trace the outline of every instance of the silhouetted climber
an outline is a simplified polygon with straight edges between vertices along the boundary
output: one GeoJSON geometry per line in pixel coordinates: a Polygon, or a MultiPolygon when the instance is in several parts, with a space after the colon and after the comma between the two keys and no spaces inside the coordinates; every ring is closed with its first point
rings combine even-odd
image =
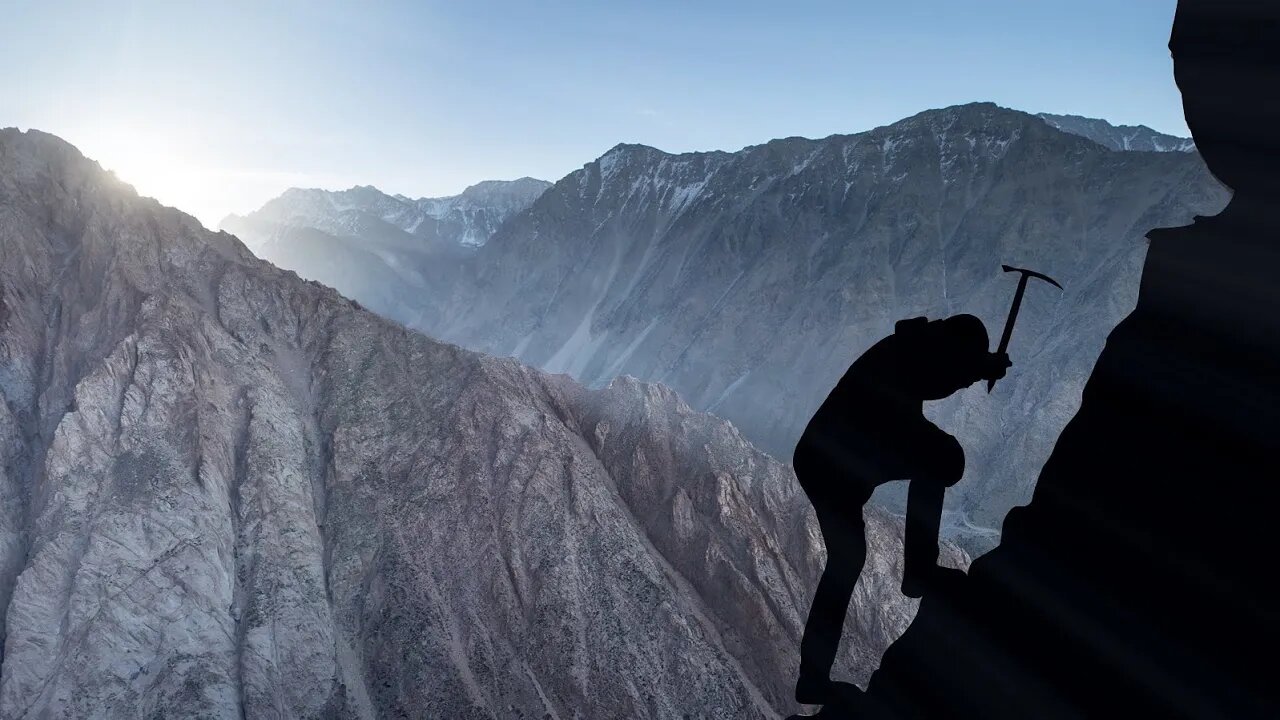
{"type": "Polygon", "coordinates": [[[832,681],[829,674],[839,645],[845,614],[867,553],[861,509],[877,486],[893,480],[909,479],[902,592],[920,598],[944,571],[938,567],[938,537],[945,490],[962,478],[965,456],[958,441],[923,417],[923,401],[942,399],[979,381],[1002,378],[1010,364],[1007,354],[989,352],[988,334],[980,319],[968,314],[932,321],[922,317],[897,322],[894,334],[880,341],[854,362],[812,418],[797,445],[792,462],[800,484],[814,506],[827,550],[827,562],[812,604],[801,647],[800,677],[796,687],[796,701],[808,704],[825,704],[856,691],[852,685],[832,681]]]}
{"type": "Polygon", "coordinates": [[[885,653],[856,708],[823,714],[832,720],[964,718],[1280,718],[1280,689],[1274,652],[1280,645],[1280,606],[1275,589],[1280,538],[1280,158],[1280,3],[1275,0],[1180,0],[1169,43],[1188,126],[1210,171],[1234,192],[1224,211],[1182,227],[1152,231],[1135,310],[1113,330],[1083,390],[1081,405],[1041,470],[1031,502],[1007,514],[999,547],[972,562],[967,576],[926,595],[908,631],[885,653]]]}

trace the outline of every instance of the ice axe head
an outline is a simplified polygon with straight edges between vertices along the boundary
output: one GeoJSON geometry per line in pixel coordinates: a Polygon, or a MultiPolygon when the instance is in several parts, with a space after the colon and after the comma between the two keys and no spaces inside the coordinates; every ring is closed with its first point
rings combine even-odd
{"type": "MultiPolygon", "coordinates": [[[[996,354],[1002,354],[1007,352],[1012,332],[1029,279],[1034,277],[1048,282],[1061,290],[1062,286],[1057,281],[1042,273],[1027,269],[1014,267],[1006,265],[1002,265],[1004,272],[1016,272],[1020,274],[1019,282],[1009,314],[1006,321],[998,349],[996,354]]],[[[988,393],[993,389],[996,380],[989,380],[988,385],[988,393]]]]}
{"type": "Polygon", "coordinates": [[[1027,269],[1014,267],[1007,265],[1001,265],[1004,272],[1017,272],[1022,274],[1022,278],[1021,282],[1024,284],[1027,278],[1032,277],[1043,280],[1063,290],[1061,285],[1051,277],[1039,272],[1027,269]]]}

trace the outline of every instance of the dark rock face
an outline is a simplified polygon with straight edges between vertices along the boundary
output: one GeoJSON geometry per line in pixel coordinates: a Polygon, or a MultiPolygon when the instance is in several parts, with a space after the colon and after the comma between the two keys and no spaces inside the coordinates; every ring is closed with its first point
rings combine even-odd
{"type": "Polygon", "coordinates": [[[1067,427],[1040,476],[1032,503],[1009,513],[1001,545],[974,564],[967,581],[925,601],[912,629],[887,655],[870,688],[874,710],[856,717],[936,717],[942,712],[975,717],[1277,717],[1280,696],[1264,659],[1280,639],[1270,566],[1277,550],[1272,514],[1280,496],[1270,479],[1280,474],[1280,446],[1271,430],[1280,426],[1280,349],[1274,292],[1265,289],[1280,260],[1272,240],[1280,223],[1234,203],[1222,215],[1182,228],[1153,233],[1138,308],[1112,333],[1084,392],[1081,410],[1067,427]]]}
{"type": "Polygon", "coordinates": [[[1192,226],[1153,231],[1136,309],[1110,335],[1085,390],[1080,410],[1064,431],[1042,472],[1031,504],[1009,513],[1001,545],[973,564],[969,577],[924,600],[912,628],[891,648],[870,684],[865,706],[848,717],[1119,717],[1272,718],[1280,716],[1280,692],[1271,660],[1280,637],[1273,567],[1279,546],[1274,519],[1280,499],[1280,371],[1280,298],[1275,289],[1280,266],[1280,185],[1276,171],[1280,157],[1272,139],[1280,115],[1273,100],[1280,68],[1280,14],[1273,3],[1182,1],[1170,46],[1189,124],[1213,171],[1236,190],[1230,205],[1218,216],[1198,218],[1192,226]]]}
{"type": "MultiPolygon", "coordinates": [[[[0,718],[418,717],[771,718],[788,711],[801,624],[823,558],[816,525],[789,469],[753,448],[731,424],[691,409],[667,388],[624,379],[598,389],[429,339],[358,309],[335,292],[259,261],[232,235],[208,233],[193,218],[143,199],[52,135],[0,130],[0,558],[0,605],[5,619],[0,671],[0,718]]],[[[871,559],[849,620],[840,672],[864,682],[882,651],[907,625],[917,604],[898,595],[901,526],[886,514],[868,513],[871,559]]],[[[963,567],[964,556],[951,548],[948,561],[963,567]]]]}
{"type": "MultiPolygon", "coordinates": [[[[991,396],[978,387],[929,407],[930,417],[961,440],[967,452],[967,477],[947,494],[951,528],[979,534],[974,544],[989,548],[1008,509],[1029,499],[1034,475],[1077,405],[1083,383],[1109,331],[1133,306],[1147,228],[1188,223],[1195,213],[1216,213],[1227,197],[1194,153],[1116,153],[1025,113],[982,104],[931,111],[870,132],[815,140],[788,138],[730,153],[668,154],[643,146],[620,146],[557,183],[527,210],[510,218],[484,247],[448,271],[441,269],[432,292],[418,294],[391,316],[452,342],[570,375],[594,387],[625,374],[671,386],[693,406],[730,419],[754,444],[787,460],[803,427],[851,362],[906,316],[974,313],[998,338],[1017,279],[999,272],[1002,263],[1044,271],[1064,283],[1063,294],[1047,286],[1030,288],[1010,350],[1015,365],[991,396]]],[[[900,511],[906,496],[895,483],[876,498],[900,511]]]]}

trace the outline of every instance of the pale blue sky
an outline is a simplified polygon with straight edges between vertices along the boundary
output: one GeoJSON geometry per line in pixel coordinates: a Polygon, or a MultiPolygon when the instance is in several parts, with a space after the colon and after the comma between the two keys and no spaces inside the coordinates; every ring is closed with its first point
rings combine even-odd
{"type": "Polygon", "coordinates": [[[792,0],[788,2],[666,0],[385,2],[0,0],[0,126],[34,127],[59,134],[148,194],[214,224],[227,212],[247,212],[292,185],[342,188],[364,183],[415,197],[453,194],[478,180],[529,175],[555,181],[620,142],[644,143],[669,151],[735,149],[784,136],[820,137],[869,129],[929,108],[982,100],[1024,110],[1082,114],[1186,135],[1166,45],[1176,0],[792,0]]]}

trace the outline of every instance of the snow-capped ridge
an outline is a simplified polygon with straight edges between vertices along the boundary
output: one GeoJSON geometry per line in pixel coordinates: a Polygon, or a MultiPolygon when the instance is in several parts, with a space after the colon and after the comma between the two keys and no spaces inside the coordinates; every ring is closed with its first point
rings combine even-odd
{"type": "Polygon", "coordinates": [[[258,210],[243,216],[231,215],[220,224],[224,228],[250,236],[251,244],[260,247],[271,236],[279,234],[271,228],[313,228],[337,237],[355,238],[377,226],[380,235],[404,233],[401,243],[412,244],[412,238],[461,247],[477,247],[483,245],[506,217],[531,205],[552,184],[530,177],[509,181],[483,181],[472,185],[456,196],[412,199],[402,194],[388,195],[372,185],[356,185],[346,190],[332,191],[315,188],[290,188],[258,210]]]}
{"type": "Polygon", "coordinates": [[[1120,151],[1173,152],[1195,152],[1194,139],[1162,133],[1144,125],[1115,125],[1105,120],[1072,115],[1058,115],[1047,113],[1038,113],[1036,117],[1058,130],[1084,137],[1112,150],[1120,151]]]}

